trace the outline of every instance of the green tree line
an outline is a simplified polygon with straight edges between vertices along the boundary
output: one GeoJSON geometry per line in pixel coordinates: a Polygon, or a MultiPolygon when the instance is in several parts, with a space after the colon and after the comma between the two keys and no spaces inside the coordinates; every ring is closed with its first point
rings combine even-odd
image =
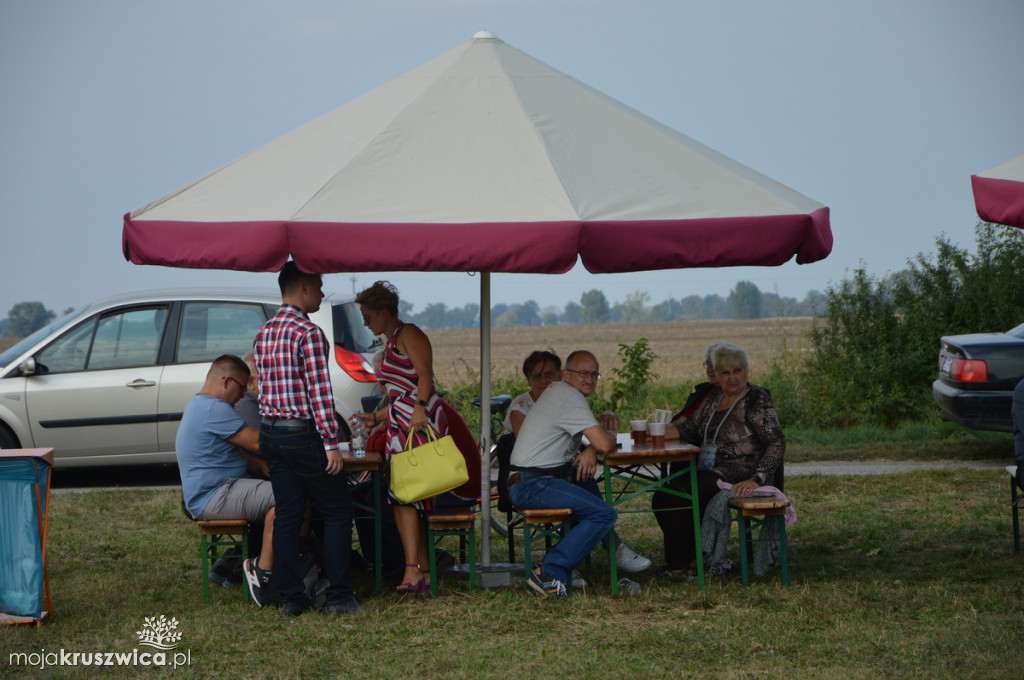
{"type": "MultiPolygon", "coordinates": [[[[755,319],[769,317],[815,316],[825,312],[825,296],[817,291],[810,291],[803,300],[760,291],[754,283],[740,280],[726,298],[719,295],[689,296],[681,299],[669,298],[652,305],[650,293],[639,291],[629,294],[623,302],[610,303],[602,291],[595,289],[584,292],[578,301],[569,301],[561,308],[554,306],[543,308],[534,300],[511,304],[499,303],[491,307],[491,320],[493,326],[534,326],[568,324],[639,323],[718,319],[755,319]]],[[[402,300],[400,307],[400,317],[427,329],[452,328],[472,328],[479,325],[479,304],[472,303],[450,309],[443,303],[429,303],[422,311],[416,312],[412,304],[402,300]]]]}
{"type": "Polygon", "coordinates": [[[19,302],[9,310],[7,318],[0,321],[0,337],[20,338],[25,337],[54,320],[56,316],[56,312],[46,309],[42,302],[19,302]]]}

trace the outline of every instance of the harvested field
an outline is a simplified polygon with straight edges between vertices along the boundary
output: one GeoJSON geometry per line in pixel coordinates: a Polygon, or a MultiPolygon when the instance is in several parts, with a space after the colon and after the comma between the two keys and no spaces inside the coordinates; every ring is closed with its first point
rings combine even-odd
{"type": "MultiPolygon", "coordinates": [[[[494,377],[511,377],[519,374],[523,358],[535,349],[549,349],[564,358],[571,350],[584,348],[594,352],[599,358],[603,373],[620,365],[618,354],[619,344],[631,344],[642,337],[647,338],[652,350],[659,357],[652,368],[667,382],[693,380],[702,376],[701,355],[707,345],[720,341],[732,342],[747,351],[750,358],[752,381],[767,366],[770,359],[785,349],[796,350],[808,348],[806,335],[814,322],[814,318],[776,318],[746,321],[717,320],[657,323],[526,327],[504,327],[492,329],[491,365],[494,377]]],[[[433,346],[436,378],[441,386],[466,381],[480,371],[479,329],[440,329],[427,331],[433,346]]]]}

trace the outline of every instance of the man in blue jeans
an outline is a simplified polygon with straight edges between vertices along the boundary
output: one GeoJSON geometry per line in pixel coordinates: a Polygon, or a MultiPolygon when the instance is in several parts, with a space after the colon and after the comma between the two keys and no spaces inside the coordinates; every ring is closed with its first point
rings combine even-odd
{"type": "Polygon", "coordinates": [[[601,498],[571,481],[593,479],[597,468],[597,453],[606,454],[615,450],[615,439],[607,433],[591,412],[586,397],[593,393],[600,377],[598,360],[591,352],[580,350],[569,355],[562,371],[562,382],[554,382],[545,389],[524,421],[511,455],[511,468],[516,474],[510,476],[509,494],[514,506],[525,509],[544,508],[571,508],[576,523],[559,543],[546,553],[540,568],[527,576],[530,587],[539,593],[563,597],[567,595],[565,584],[572,571],[611,530],[617,519],[617,512],[601,498]],[[584,434],[590,443],[580,452],[580,444],[584,434]]]}
{"type": "MultiPolygon", "coordinates": [[[[321,275],[303,272],[290,260],[278,275],[283,302],[277,314],[260,329],[253,344],[259,384],[260,452],[268,466],[276,502],[276,517],[273,538],[278,588],[284,615],[298,616],[311,607],[303,587],[299,556],[299,531],[303,522],[307,493],[324,521],[324,572],[330,584],[326,592],[328,613],[345,614],[356,611],[361,604],[353,592],[350,574],[351,531],[353,513],[350,492],[343,470],[343,460],[338,445],[338,430],[329,371],[330,349],[322,329],[310,321],[308,314],[319,310],[323,296],[321,275]]],[[[259,587],[266,577],[259,565],[247,559],[244,571],[251,590],[259,587]]]]}

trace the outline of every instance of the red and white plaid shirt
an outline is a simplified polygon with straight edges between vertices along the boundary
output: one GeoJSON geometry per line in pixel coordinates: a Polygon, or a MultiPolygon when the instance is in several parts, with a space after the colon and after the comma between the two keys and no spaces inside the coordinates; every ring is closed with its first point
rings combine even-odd
{"type": "Polygon", "coordinates": [[[323,330],[311,321],[299,307],[283,303],[276,315],[263,325],[254,340],[254,352],[260,389],[259,410],[261,415],[274,418],[313,419],[327,449],[338,449],[338,430],[329,370],[330,348],[323,330]]]}

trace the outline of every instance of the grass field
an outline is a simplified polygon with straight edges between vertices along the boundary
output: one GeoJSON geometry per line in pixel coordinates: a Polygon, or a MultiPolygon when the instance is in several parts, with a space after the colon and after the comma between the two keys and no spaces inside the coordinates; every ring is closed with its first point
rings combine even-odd
{"type": "MultiPolygon", "coordinates": [[[[288,621],[278,609],[243,604],[239,592],[215,588],[213,605],[201,605],[196,527],[181,515],[176,490],[117,491],[54,495],[50,517],[49,566],[55,613],[40,627],[0,626],[0,676],[22,678],[160,677],[329,678],[596,678],[841,679],[914,678],[999,679],[1020,677],[1020,638],[1024,625],[1024,556],[1012,551],[1006,477],[1001,471],[934,472],[864,477],[792,477],[786,484],[800,517],[789,529],[791,587],[781,587],[777,570],[743,588],[736,571],[710,579],[703,595],[692,582],[657,580],[648,573],[631,576],[644,588],[638,596],[610,595],[605,552],[598,548],[583,572],[591,586],[568,601],[537,598],[517,589],[470,592],[462,582],[446,581],[438,598],[400,599],[394,595],[372,596],[370,581],[361,575],[357,583],[365,607],[344,619],[316,612],[288,621]],[[116,667],[12,668],[10,653],[147,651],[136,638],[145,617],[175,617],[182,636],[178,651],[190,653],[188,668],[116,667]]],[[[661,559],[661,534],[648,514],[621,516],[619,533],[658,564],[661,559]]]]}
{"type": "MultiPolygon", "coordinates": [[[[651,350],[659,356],[652,369],[665,381],[678,382],[702,378],[703,351],[711,343],[722,341],[732,342],[747,351],[751,364],[751,379],[754,383],[773,357],[784,349],[803,350],[809,346],[806,337],[815,320],[811,318],[780,318],[747,321],[721,320],[632,324],[620,324],[493,328],[491,335],[491,355],[492,377],[520,376],[523,359],[534,350],[551,350],[563,358],[574,349],[588,349],[596,354],[604,374],[621,364],[617,355],[620,344],[634,344],[641,336],[649,340],[651,350]]],[[[433,347],[435,375],[441,386],[466,381],[480,373],[480,335],[478,329],[439,329],[428,332],[433,347]]]]}

